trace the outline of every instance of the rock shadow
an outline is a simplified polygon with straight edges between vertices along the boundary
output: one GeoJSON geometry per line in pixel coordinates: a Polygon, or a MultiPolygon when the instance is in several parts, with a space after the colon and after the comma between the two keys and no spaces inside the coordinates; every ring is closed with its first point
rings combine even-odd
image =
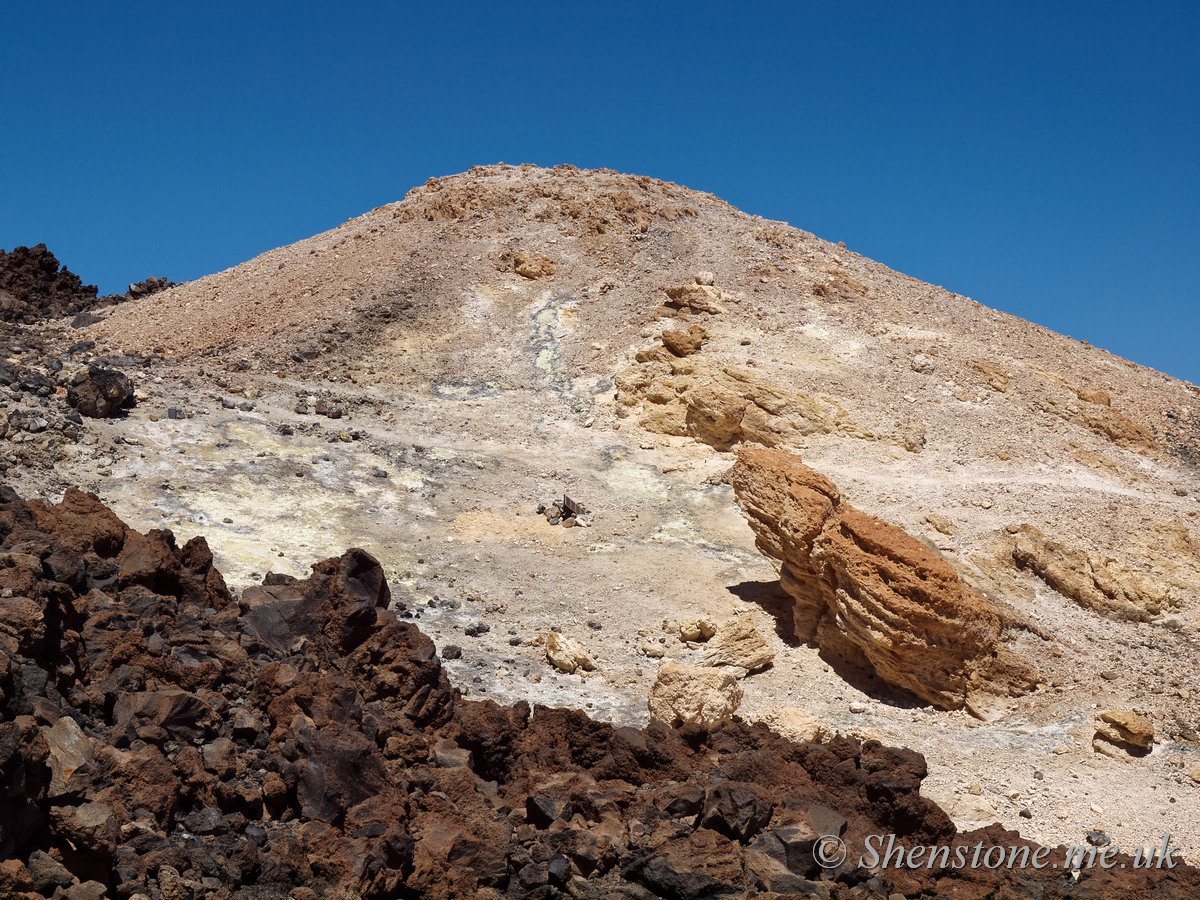
{"type": "Polygon", "coordinates": [[[819,653],[820,658],[831,667],[834,673],[846,683],[881,704],[900,709],[934,709],[933,705],[915,694],[900,687],[888,683],[879,677],[875,671],[869,667],[822,649],[819,653]]]}
{"type": "Polygon", "coordinates": [[[770,581],[746,581],[726,587],[728,591],[743,601],[756,604],[773,617],[775,634],[786,644],[793,647],[800,646],[801,642],[796,638],[793,614],[793,601],[782,588],[778,580],[770,581]]]}
{"type": "MultiPolygon", "coordinates": [[[[911,692],[883,681],[872,668],[821,649],[819,655],[843,681],[880,703],[902,709],[930,708],[931,704],[911,692]]],[[[794,601],[783,589],[778,580],[766,581],[746,581],[726,587],[728,591],[744,601],[756,604],[773,617],[775,634],[789,647],[797,647],[804,643],[796,637],[793,614],[794,601]]]]}

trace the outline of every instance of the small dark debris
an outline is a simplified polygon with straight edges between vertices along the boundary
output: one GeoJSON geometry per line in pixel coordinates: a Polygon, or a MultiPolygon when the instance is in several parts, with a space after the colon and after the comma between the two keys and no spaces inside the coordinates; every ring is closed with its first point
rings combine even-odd
{"type": "Polygon", "coordinates": [[[462,654],[462,648],[457,645],[451,644],[444,647],[441,654],[442,659],[447,660],[456,660],[461,658],[462,654]]]}

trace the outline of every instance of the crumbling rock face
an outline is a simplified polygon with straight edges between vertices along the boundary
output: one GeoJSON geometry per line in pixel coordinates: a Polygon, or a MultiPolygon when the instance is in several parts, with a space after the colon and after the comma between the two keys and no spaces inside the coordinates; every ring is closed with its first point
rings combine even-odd
{"type": "Polygon", "coordinates": [[[757,890],[833,897],[1043,896],[1115,896],[1195,897],[1200,889],[1196,871],[1183,867],[1146,873],[1091,869],[1074,882],[1049,869],[889,870],[875,876],[857,865],[868,835],[895,833],[900,844],[1026,844],[998,830],[957,835],[946,813],[919,794],[926,764],[919,754],[839,737],[824,744],[791,743],[762,725],[612,727],[572,710],[466,701],[448,683],[430,640],[387,610],[390,594],[379,563],[359,549],[317,564],[306,581],[272,574],[234,603],[200,537],[177,549],[171,532],[129,530],[93,497],[70,490],[61,504],[27,503],[0,485],[0,844],[0,893],[29,897],[257,900],[261,898],[510,897],[740,897],[757,890]],[[811,853],[819,836],[832,834],[847,842],[849,861],[823,873],[811,853]]]}
{"type": "Polygon", "coordinates": [[[1021,525],[1016,532],[1011,556],[1018,566],[1031,570],[1055,590],[1084,607],[1112,619],[1135,621],[1148,621],[1180,605],[1180,598],[1169,582],[1132,569],[1127,565],[1105,554],[1090,553],[1047,539],[1039,529],[1029,525],[1021,525]]]}
{"type": "Polygon", "coordinates": [[[856,425],[842,408],[822,403],[803,393],[783,390],[762,376],[738,366],[714,367],[698,357],[681,358],[660,347],[657,351],[639,355],[639,363],[616,375],[617,415],[628,417],[640,413],[638,424],[649,431],[690,437],[721,449],[745,442],[771,446],[786,444],[810,434],[843,434],[870,440],[873,436],[856,425]]]}
{"type": "Polygon", "coordinates": [[[1153,433],[1146,427],[1111,408],[1111,397],[1105,390],[1075,386],[1056,373],[1035,366],[1031,369],[1050,390],[1041,389],[1030,401],[1033,408],[1088,429],[1122,447],[1145,454],[1153,454],[1158,445],[1153,433]],[[1075,400],[1083,401],[1081,407],[1075,400]]]}
{"type": "Polygon", "coordinates": [[[701,284],[699,277],[696,283],[673,287],[663,288],[668,298],[666,305],[678,309],[686,308],[695,311],[715,315],[724,312],[727,298],[724,292],[711,284],[701,284]]]}
{"type": "Polygon", "coordinates": [[[1144,756],[1150,752],[1154,744],[1155,732],[1152,720],[1129,710],[1112,709],[1100,713],[1095,722],[1096,729],[1093,741],[1093,748],[1098,752],[1120,759],[1125,759],[1131,756],[1139,757],[1144,756]]]}
{"type": "Polygon", "coordinates": [[[1003,619],[985,598],[964,586],[951,567],[905,531],[867,515],[843,502],[836,485],[803,464],[798,456],[782,451],[745,447],[729,478],[761,552],[781,562],[781,587],[796,600],[793,615],[797,637],[875,671],[883,679],[943,708],[967,707],[980,714],[991,704],[989,697],[1019,695],[1033,688],[1038,677],[1031,666],[1006,649],[1000,640],[1003,619]]]}

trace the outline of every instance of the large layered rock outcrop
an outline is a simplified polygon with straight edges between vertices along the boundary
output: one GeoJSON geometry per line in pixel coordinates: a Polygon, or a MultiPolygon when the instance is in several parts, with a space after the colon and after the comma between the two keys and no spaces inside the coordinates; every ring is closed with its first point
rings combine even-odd
{"type": "MultiPolygon", "coordinates": [[[[735,719],[714,727],[653,723],[641,730],[593,721],[580,711],[466,700],[449,684],[430,640],[390,611],[391,596],[379,562],[359,549],[316,564],[309,579],[272,575],[234,600],[200,537],[178,548],[170,531],[135,532],[90,496],[71,490],[61,504],[27,503],[0,486],[0,895],[22,897],[260,900],[267,898],[633,897],[732,898],[765,891],[836,898],[966,896],[1197,896],[1199,873],[1183,865],[1147,872],[1089,869],[1075,881],[1052,869],[889,869],[876,874],[858,865],[872,834],[895,834],[900,845],[1032,845],[997,827],[960,835],[942,809],[919,794],[926,763],[918,753],[845,738],[803,745],[735,719]],[[823,871],[812,853],[822,835],[838,835],[848,848],[847,861],[823,871]]],[[[1061,869],[1063,851],[1047,857],[1061,869]]]]}
{"type": "Polygon", "coordinates": [[[1108,618],[1133,621],[1147,621],[1178,608],[1182,604],[1179,594],[1167,579],[1136,570],[1109,555],[1070,547],[1048,538],[1038,529],[1029,525],[1021,525],[1016,530],[1011,556],[1018,566],[1032,571],[1051,587],[1080,605],[1108,618]]]}
{"type": "Polygon", "coordinates": [[[640,354],[638,362],[616,375],[617,413],[621,417],[637,416],[639,426],[656,433],[685,436],[722,449],[744,442],[768,446],[785,445],[811,434],[841,434],[871,440],[873,436],[853,422],[844,409],[817,400],[801,392],[790,391],[773,384],[770,379],[741,366],[715,367],[697,356],[678,357],[663,346],[640,354]]]}
{"type": "Polygon", "coordinates": [[[984,597],[966,587],[947,563],[904,530],[874,518],[843,502],[836,485],[803,464],[799,456],[779,450],[745,447],[729,478],[762,552],[781,563],[781,586],[796,601],[793,615],[796,637],[875,671],[885,682],[905,689],[942,708],[968,707],[979,714],[994,704],[994,698],[1025,693],[1037,683],[1036,670],[1005,647],[1001,640],[1004,618],[984,597]]]}

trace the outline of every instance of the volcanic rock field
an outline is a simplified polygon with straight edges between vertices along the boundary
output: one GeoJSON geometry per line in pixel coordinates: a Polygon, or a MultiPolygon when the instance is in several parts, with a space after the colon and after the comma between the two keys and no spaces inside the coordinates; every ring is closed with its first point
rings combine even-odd
{"type": "Polygon", "coordinates": [[[0,896],[185,900],[431,897],[824,897],[843,898],[1198,897],[1200,882],[1200,714],[1198,707],[1200,389],[912,278],[786,224],[748,215],[707,194],[637,175],[501,164],[435,179],[326,233],[184,285],[154,277],[103,299],[41,245],[0,254],[0,896]],[[878,834],[904,846],[1043,848],[1044,866],[859,866],[878,834]],[[1135,852],[1169,837],[1176,865],[1138,866],[1135,852]],[[1071,870],[1064,846],[1107,851],[1110,865],[1071,870]],[[843,841],[846,860],[821,867],[826,837],[843,841]]]}

